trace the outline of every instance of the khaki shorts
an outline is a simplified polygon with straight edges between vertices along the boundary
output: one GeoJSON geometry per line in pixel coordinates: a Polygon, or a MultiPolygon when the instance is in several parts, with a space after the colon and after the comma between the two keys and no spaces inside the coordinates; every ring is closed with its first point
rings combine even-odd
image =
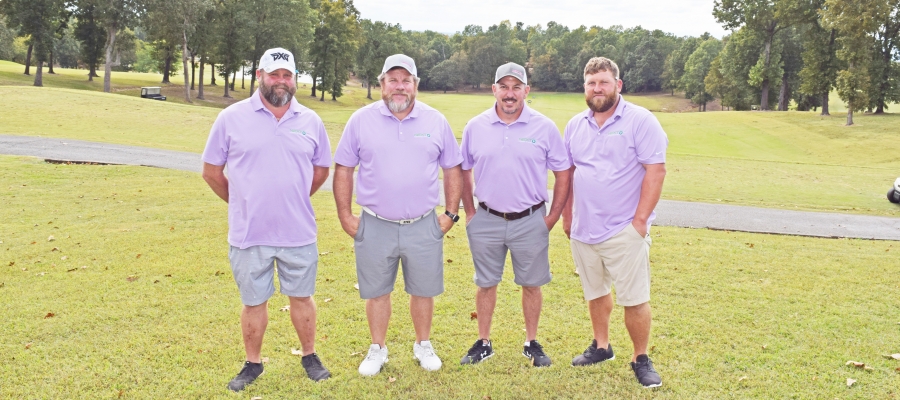
{"type": "Polygon", "coordinates": [[[616,289],[616,303],[623,306],[635,306],[648,302],[650,298],[650,278],[649,251],[652,241],[649,234],[642,238],[630,222],[624,229],[606,241],[595,244],[588,244],[575,240],[571,240],[571,248],[576,268],[581,280],[585,299],[589,301],[610,294],[613,284],[616,289]]]}

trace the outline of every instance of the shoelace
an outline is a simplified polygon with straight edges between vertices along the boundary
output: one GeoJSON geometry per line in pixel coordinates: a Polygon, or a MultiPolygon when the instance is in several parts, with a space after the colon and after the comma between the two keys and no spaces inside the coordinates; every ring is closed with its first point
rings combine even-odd
{"type": "Polygon", "coordinates": [[[378,351],[369,351],[365,359],[367,361],[372,361],[383,357],[380,353],[382,352],[378,351]]]}
{"type": "MultiPolygon", "coordinates": [[[[488,347],[487,346],[482,344],[482,345],[477,347],[473,346],[468,352],[468,357],[473,357],[477,355],[486,353],[486,351],[484,348],[488,347]]],[[[480,341],[479,341],[479,343],[484,343],[480,341]]]]}
{"type": "Polygon", "coordinates": [[[545,355],[540,344],[536,343],[534,343],[531,347],[530,345],[529,352],[533,355],[531,356],[536,358],[538,357],[545,356],[545,355]]]}
{"type": "Polygon", "coordinates": [[[434,356],[436,354],[435,353],[432,347],[428,346],[429,347],[423,346],[421,346],[421,349],[423,349],[423,356],[426,357],[434,356]]]}

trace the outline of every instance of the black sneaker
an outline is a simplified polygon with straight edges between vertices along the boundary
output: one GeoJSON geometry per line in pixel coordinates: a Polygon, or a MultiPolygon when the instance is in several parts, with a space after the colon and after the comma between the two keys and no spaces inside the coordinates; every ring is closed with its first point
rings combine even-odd
{"type": "Polygon", "coordinates": [[[661,379],[660,377],[654,368],[650,359],[646,354],[641,354],[636,358],[636,362],[632,362],[631,365],[637,379],[642,386],[646,388],[661,387],[661,379]]]}
{"type": "Polygon", "coordinates": [[[301,363],[307,374],[310,379],[318,382],[327,379],[331,376],[330,372],[325,368],[315,352],[302,357],[301,363]]]}
{"type": "Polygon", "coordinates": [[[467,355],[462,358],[461,365],[476,364],[484,360],[493,356],[494,354],[491,341],[489,340],[478,339],[468,351],[467,355]]]}
{"type": "Polygon", "coordinates": [[[541,345],[535,339],[525,344],[523,352],[523,356],[530,358],[533,366],[538,367],[543,367],[551,365],[551,359],[545,354],[541,345]]]}
{"type": "Polygon", "coordinates": [[[257,379],[263,372],[263,367],[262,363],[252,363],[248,361],[245,361],[244,366],[237,376],[236,376],[228,383],[228,389],[237,392],[241,391],[248,385],[257,379]]]}
{"type": "Polygon", "coordinates": [[[609,344],[607,349],[598,349],[596,340],[593,340],[591,345],[585,350],[583,354],[576,357],[572,360],[572,366],[584,366],[615,359],[615,356],[612,349],[611,344],[609,344]]]}

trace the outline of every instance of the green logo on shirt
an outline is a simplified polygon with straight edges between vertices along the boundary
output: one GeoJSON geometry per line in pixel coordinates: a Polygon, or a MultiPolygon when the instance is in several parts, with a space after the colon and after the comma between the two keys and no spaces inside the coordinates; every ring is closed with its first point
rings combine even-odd
{"type": "Polygon", "coordinates": [[[417,133],[419,134],[415,134],[414,137],[424,137],[429,138],[432,136],[428,133],[417,133]]]}
{"type": "Polygon", "coordinates": [[[536,142],[536,140],[531,138],[519,138],[520,143],[521,142],[525,142],[535,144],[536,142]]]}
{"type": "Polygon", "coordinates": [[[307,135],[307,132],[305,130],[297,129],[290,129],[290,132],[295,134],[299,134],[305,136],[307,135]]]}
{"type": "Polygon", "coordinates": [[[617,131],[615,131],[609,132],[609,135],[622,135],[625,133],[621,130],[617,131]]]}

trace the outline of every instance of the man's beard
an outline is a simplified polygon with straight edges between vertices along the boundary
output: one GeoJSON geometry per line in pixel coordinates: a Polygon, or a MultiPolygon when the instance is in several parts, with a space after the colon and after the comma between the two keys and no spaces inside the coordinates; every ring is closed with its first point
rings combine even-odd
{"type": "Polygon", "coordinates": [[[399,113],[409,108],[415,99],[415,95],[410,93],[402,92],[403,93],[383,94],[382,97],[388,107],[393,113],[399,113]],[[407,96],[406,100],[400,103],[394,102],[393,99],[393,94],[402,94],[407,96]]]}
{"type": "Polygon", "coordinates": [[[296,91],[296,88],[285,84],[277,84],[273,86],[266,85],[265,78],[260,81],[260,89],[263,96],[273,107],[280,107],[289,104],[296,91]],[[279,95],[276,89],[282,89],[281,95],[279,95]]]}
{"type": "Polygon", "coordinates": [[[617,89],[613,94],[606,95],[601,98],[596,98],[591,94],[585,96],[586,103],[591,110],[596,113],[603,113],[607,111],[615,105],[619,94],[617,89]]]}

